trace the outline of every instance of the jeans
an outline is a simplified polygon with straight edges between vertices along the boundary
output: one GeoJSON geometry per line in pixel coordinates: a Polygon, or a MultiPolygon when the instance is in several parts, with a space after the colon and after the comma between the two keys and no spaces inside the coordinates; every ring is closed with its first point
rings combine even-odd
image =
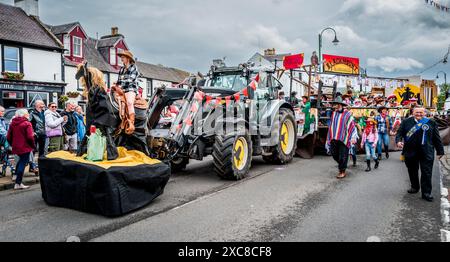
{"type": "Polygon", "coordinates": [[[366,160],[369,161],[372,159],[374,160],[377,159],[376,153],[375,150],[374,143],[368,142],[365,143],[366,160]]]}
{"type": "Polygon", "coordinates": [[[387,153],[389,150],[390,141],[390,137],[388,133],[385,134],[381,133],[380,133],[378,134],[379,138],[377,148],[377,152],[379,156],[381,156],[383,152],[382,148],[384,143],[384,146],[387,153]]]}
{"type": "Polygon", "coordinates": [[[30,153],[26,153],[26,154],[19,155],[19,161],[17,162],[15,175],[17,176],[16,181],[15,183],[18,185],[22,184],[24,172],[26,166],[29,161],[30,153]]]}

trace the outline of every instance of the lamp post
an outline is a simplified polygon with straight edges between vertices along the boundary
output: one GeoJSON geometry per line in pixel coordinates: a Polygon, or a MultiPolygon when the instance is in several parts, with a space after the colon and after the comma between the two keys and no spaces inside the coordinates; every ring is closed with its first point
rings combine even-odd
{"type": "Polygon", "coordinates": [[[447,86],[447,74],[443,71],[441,71],[437,73],[436,79],[439,79],[439,74],[443,73],[444,75],[445,86],[446,84],[447,86]]]}
{"type": "MultiPolygon", "coordinates": [[[[319,61],[323,60],[322,59],[322,45],[323,47],[322,40],[323,36],[322,38],[323,33],[329,30],[333,31],[335,35],[335,39],[331,42],[335,45],[338,45],[340,41],[338,40],[336,30],[330,27],[323,29],[322,31],[319,35],[319,61]]],[[[320,65],[320,72],[322,72],[322,69],[320,65]]]]}

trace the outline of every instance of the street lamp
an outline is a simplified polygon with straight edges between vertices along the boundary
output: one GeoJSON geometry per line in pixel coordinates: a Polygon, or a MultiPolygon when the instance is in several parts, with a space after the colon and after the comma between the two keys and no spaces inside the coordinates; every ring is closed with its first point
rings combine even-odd
{"type": "Polygon", "coordinates": [[[441,71],[437,73],[436,79],[439,79],[439,74],[442,73],[444,74],[445,85],[447,85],[447,74],[443,71],[441,71]]]}
{"type": "MultiPolygon", "coordinates": [[[[322,36],[325,31],[330,30],[334,32],[335,36],[334,40],[331,42],[335,45],[338,45],[340,42],[337,37],[337,34],[334,28],[329,27],[322,30],[322,31],[319,35],[319,60],[322,60],[322,38],[323,38],[322,36]]],[[[322,69],[319,70],[322,72],[322,69]]]]}

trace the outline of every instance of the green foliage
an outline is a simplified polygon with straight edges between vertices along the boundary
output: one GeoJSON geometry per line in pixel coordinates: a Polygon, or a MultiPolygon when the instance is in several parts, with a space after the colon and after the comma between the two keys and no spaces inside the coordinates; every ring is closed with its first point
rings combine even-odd
{"type": "Polygon", "coordinates": [[[3,77],[10,80],[22,80],[24,78],[24,74],[20,73],[3,72],[2,73],[3,77]]]}
{"type": "Polygon", "coordinates": [[[437,102],[438,111],[439,111],[443,110],[445,105],[446,99],[446,95],[447,93],[450,89],[450,85],[446,84],[445,84],[441,86],[440,91],[440,95],[438,97],[438,104],[437,102]]]}

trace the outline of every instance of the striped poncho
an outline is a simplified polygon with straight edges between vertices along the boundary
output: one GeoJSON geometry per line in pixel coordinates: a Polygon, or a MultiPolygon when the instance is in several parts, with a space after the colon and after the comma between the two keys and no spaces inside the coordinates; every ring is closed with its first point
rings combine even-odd
{"type": "Polygon", "coordinates": [[[327,139],[327,148],[329,148],[331,141],[335,140],[343,142],[349,149],[351,146],[351,142],[352,138],[357,138],[357,131],[355,122],[353,117],[349,111],[345,110],[342,112],[333,112],[331,119],[331,124],[329,128],[327,139]]]}

